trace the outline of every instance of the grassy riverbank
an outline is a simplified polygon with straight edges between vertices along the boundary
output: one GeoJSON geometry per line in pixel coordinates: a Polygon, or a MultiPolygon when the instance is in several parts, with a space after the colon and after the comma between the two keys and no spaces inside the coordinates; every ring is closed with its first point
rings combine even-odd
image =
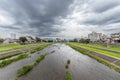
{"type": "Polygon", "coordinates": [[[82,47],[79,46],[79,44],[75,44],[74,46],[74,43],[67,43],[68,46],[69,44],[69,46],[83,54],[87,55],[91,57],[104,64],[110,67],[111,68],[115,69],[116,71],[120,72],[120,67],[113,64],[101,58],[91,54],[87,51],[83,50],[82,47]]]}

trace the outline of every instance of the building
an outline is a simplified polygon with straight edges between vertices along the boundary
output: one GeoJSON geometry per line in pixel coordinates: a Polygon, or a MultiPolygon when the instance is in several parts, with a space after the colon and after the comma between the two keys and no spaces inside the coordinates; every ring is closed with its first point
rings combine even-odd
{"type": "Polygon", "coordinates": [[[11,34],[11,39],[16,39],[16,34],[12,33],[11,34]]]}
{"type": "Polygon", "coordinates": [[[89,38],[91,42],[94,42],[105,41],[107,38],[105,34],[95,32],[91,32],[93,33],[88,34],[88,40],[89,38]]]}
{"type": "Polygon", "coordinates": [[[21,42],[17,39],[6,38],[3,43],[6,44],[14,43],[18,43],[21,42]]]}
{"type": "Polygon", "coordinates": [[[32,43],[36,43],[36,41],[33,37],[29,36],[26,36],[27,40],[25,43],[31,44],[32,43]]]}
{"type": "Polygon", "coordinates": [[[115,43],[120,43],[120,32],[118,33],[112,33],[111,36],[112,41],[113,45],[115,43]]]}

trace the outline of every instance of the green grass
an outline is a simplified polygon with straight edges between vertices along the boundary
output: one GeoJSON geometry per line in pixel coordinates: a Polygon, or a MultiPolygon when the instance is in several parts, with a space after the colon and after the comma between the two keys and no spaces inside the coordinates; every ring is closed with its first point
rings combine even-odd
{"type": "Polygon", "coordinates": [[[101,44],[93,43],[89,43],[91,44],[87,44],[87,45],[100,48],[108,49],[118,51],[120,51],[120,45],[112,44],[108,45],[108,47],[106,47],[101,44]]]}
{"type": "MultiPolygon", "coordinates": [[[[37,51],[41,50],[50,44],[53,44],[51,43],[39,43],[41,44],[37,43],[39,44],[30,44],[25,46],[24,48],[31,47],[33,46],[36,47],[32,49],[31,48],[30,53],[33,53],[37,51]]],[[[23,48],[19,49],[21,51],[19,52],[11,53],[7,54],[3,54],[3,56],[1,53],[0,58],[0,60],[12,57],[13,56],[19,55],[23,49],[23,48]]],[[[7,52],[6,50],[5,52],[7,52]]]]}
{"type": "Polygon", "coordinates": [[[86,44],[74,43],[69,43],[72,44],[76,46],[80,46],[79,47],[87,49],[93,51],[104,54],[109,55],[115,57],[120,58],[120,54],[117,53],[104,50],[97,49],[92,47],[87,46],[86,44]]]}
{"type": "Polygon", "coordinates": [[[3,67],[15,61],[17,61],[24,58],[28,57],[28,54],[24,53],[23,53],[21,54],[20,54],[16,56],[3,60],[0,61],[0,67],[3,67]]]}
{"type": "Polygon", "coordinates": [[[18,44],[8,44],[4,45],[0,45],[0,50],[6,50],[14,48],[22,47],[22,45],[18,44]]]}
{"type": "Polygon", "coordinates": [[[65,80],[72,80],[72,77],[70,71],[66,71],[65,80]]]}
{"type": "Polygon", "coordinates": [[[17,77],[19,77],[29,72],[34,66],[32,63],[31,65],[27,65],[22,67],[22,68],[17,71],[17,77]]]}
{"type": "Polygon", "coordinates": [[[46,55],[45,54],[41,54],[41,55],[37,57],[34,63],[34,65],[37,65],[40,61],[44,59],[46,55]]]}
{"type": "Polygon", "coordinates": [[[46,55],[44,54],[42,54],[38,56],[35,60],[33,64],[28,65],[24,66],[17,71],[17,77],[19,77],[27,73],[31,70],[32,70],[34,66],[35,66],[41,61],[45,58],[46,55]]]}
{"type": "Polygon", "coordinates": [[[80,46],[77,46],[72,43],[73,44],[70,43],[66,43],[74,49],[82,53],[83,54],[87,55],[97,60],[97,61],[102,63],[110,67],[111,68],[115,69],[116,71],[120,72],[120,67],[109,62],[101,58],[91,54],[87,51],[83,50],[80,46]]]}
{"type": "Polygon", "coordinates": [[[39,43],[37,44],[28,44],[24,45],[16,44],[6,44],[0,45],[0,51],[6,51],[11,50],[24,48],[32,46],[36,46],[40,44],[39,43]]]}

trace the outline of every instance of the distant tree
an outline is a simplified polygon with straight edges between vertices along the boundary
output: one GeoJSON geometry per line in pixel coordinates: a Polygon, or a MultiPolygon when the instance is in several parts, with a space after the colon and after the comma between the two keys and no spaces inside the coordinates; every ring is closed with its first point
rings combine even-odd
{"type": "Polygon", "coordinates": [[[69,42],[74,42],[74,40],[69,40],[69,42]]]}
{"type": "Polygon", "coordinates": [[[90,39],[86,39],[85,42],[85,43],[89,44],[87,43],[90,43],[90,39]]]}
{"type": "Polygon", "coordinates": [[[26,40],[27,42],[27,38],[25,37],[19,37],[19,39],[24,45],[25,43],[26,40]]]}
{"type": "Polygon", "coordinates": [[[0,38],[0,43],[3,43],[4,39],[0,38]]]}
{"type": "Polygon", "coordinates": [[[48,40],[48,42],[53,42],[53,40],[48,40]]]}
{"type": "Polygon", "coordinates": [[[41,39],[38,37],[34,38],[36,39],[36,42],[41,42],[41,39]]]}
{"type": "Polygon", "coordinates": [[[84,39],[82,37],[79,41],[80,43],[84,43],[84,39]]]}
{"type": "Polygon", "coordinates": [[[81,38],[79,42],[82,43],[86,43],[86,44],[90,43],[90,39],[87,39],[81,38]]]}
{"type": "Polygon", "coordinates": [[[77,42],[77,39],[75,37],[74,42],[77,42]]]}
{"type": "Polygon", "coordinates": [[[32,41],[33,40],[35,39],[31,36],[28,36],[28,39],[29,37],[32,41]]]}

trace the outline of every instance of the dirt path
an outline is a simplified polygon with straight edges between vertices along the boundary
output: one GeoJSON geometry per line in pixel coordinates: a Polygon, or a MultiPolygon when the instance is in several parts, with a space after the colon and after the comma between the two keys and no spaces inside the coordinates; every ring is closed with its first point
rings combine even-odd
{"type": "Polygon", "coordinates": [[[100,53],[93,51],[83,48],[81,49],[83,49],[94,55],[99,57],[103,59],[108,61],[109,62],[114,64],[118,66],[120,66],[120,59],[118,58],[117,58],[110,56],[100,53]]]}

